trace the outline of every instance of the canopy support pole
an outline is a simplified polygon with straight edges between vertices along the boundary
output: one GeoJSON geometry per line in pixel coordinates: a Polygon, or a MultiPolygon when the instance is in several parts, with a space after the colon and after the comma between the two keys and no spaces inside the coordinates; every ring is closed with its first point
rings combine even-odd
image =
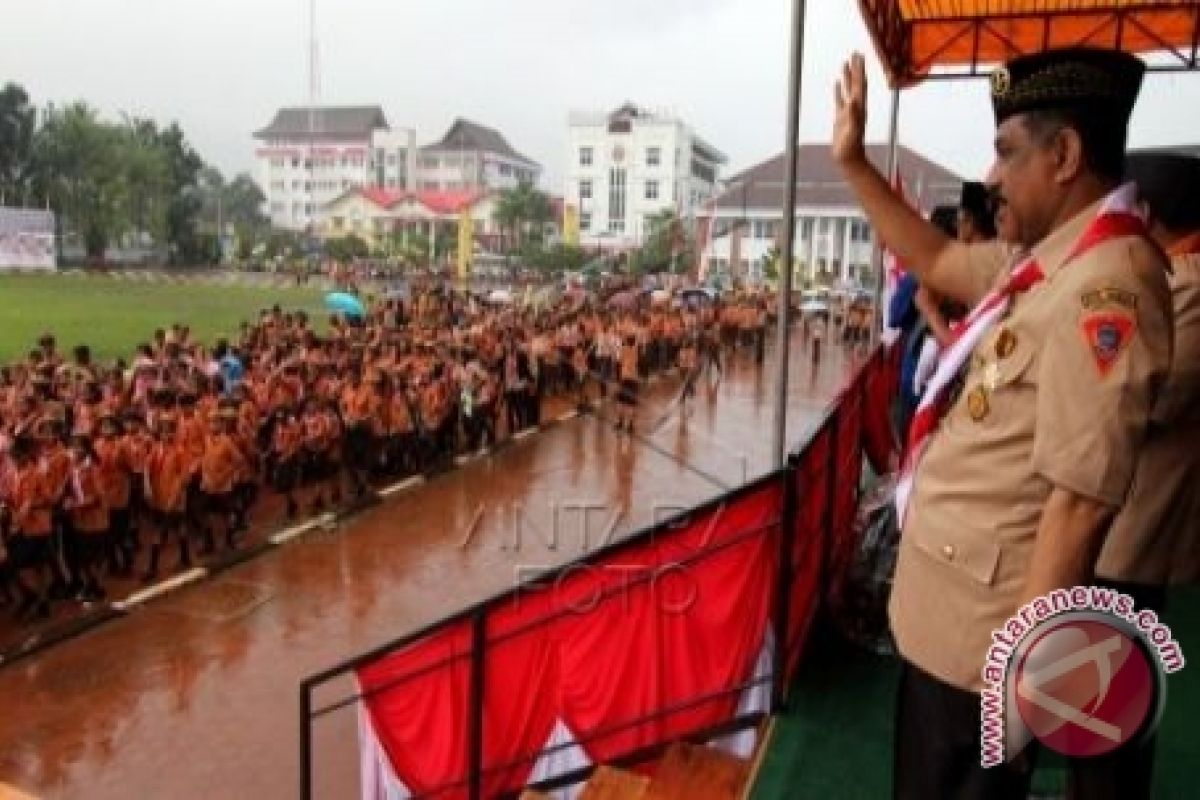
{"type": "Polygon", "coordinates": [[[786,424],[788,400],[789,340],[789,321],[794,265],[797,164],[799,143],[799,128],[806,7],[806,0],[793,0],[788,106],[786,124],[786,173],[784,191],[783,247],[778,293],[776,397],[772,446],[773,464],[776,469],[783,468],[786,458],[786,424]]]}
{"type": "MultiPolygon", "coordinates": [[[[883,306],[886,282],[885,270],[883,260],[883,243],[875,231],[876,244],[874,256],[875,262],[875,297],[874,306],[878,324],[872,325],[872,347],[877,344],[882,333],[886,312],[883,306]]],[[[900,98],[900,90],[893,87],[890,116],[887,161],[887,176],[889,183],[894,186],[898,170],[898,133],[900,98]]]]}

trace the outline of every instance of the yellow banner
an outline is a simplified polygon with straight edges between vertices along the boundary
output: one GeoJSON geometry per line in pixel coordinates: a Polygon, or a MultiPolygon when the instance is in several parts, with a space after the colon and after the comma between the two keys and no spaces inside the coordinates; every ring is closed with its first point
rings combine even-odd
{"type": "Polygon", "coordinates": [[[474,220],[469,207],[461,213],[458,231],[457,265],[459,278],[464,281],[469,278],[473,259],[474,243],[474,220]]]}
{"type": "Polygon", "coordinates": [[[580,239],[580,224],[579,209],[575,206],[571,204],[565,204],[563,211],[563,240],[566,245],[573,246],[578,246],[580,239]]]}

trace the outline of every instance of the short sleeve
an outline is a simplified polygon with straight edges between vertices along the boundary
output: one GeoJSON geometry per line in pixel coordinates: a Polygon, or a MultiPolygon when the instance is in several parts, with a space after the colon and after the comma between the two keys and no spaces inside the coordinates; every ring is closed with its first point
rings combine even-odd
{"type": "Polygon", "coordinates": [[[973,305],[986,295],[997,282],[998,276],[1013,264],[1016,256],[1016,249],[997,241],[965,245],[961,268],[963,272],[961,278],[963,285],[961,295],[973,305]]]}
{"type": "Polygon", "coordinates": [[[1140,240],[1123,239],[1103,246],[1063,268],[1073,273],[1054,319],[1049,325],[1038,372],[1037,421],[1032,459],[1034,470],[1055,485],[1116,508],[1122,505],[1133,477],[1139,449],[1170,363],[1172,315],[1163,262],[1140,240]]]}
{"type": "Polygon", "coordinates": [[[1173,264],[1174,272],[1171,282],[1174,318],[1174,348],[1167,386],[1154,409],[1154,421],[1165,425],[1200,422],[1200,255],[1178,260],[1173,264]]]}

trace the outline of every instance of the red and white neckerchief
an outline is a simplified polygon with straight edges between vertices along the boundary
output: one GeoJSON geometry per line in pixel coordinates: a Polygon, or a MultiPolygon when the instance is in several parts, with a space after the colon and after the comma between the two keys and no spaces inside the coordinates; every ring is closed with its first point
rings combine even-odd
{"type": "MultiPolygon", "coordinates": [[[[1031,254],[1021,259],[1012,269],[1006,281],[983,298],[954,332],[954,339],[939,355],[938,362],[911,422],[907,447],[895,493],[895,500],[899,523],[902,529],[915,477],[916,468],[941,420],[951,405],[951,389],[971,354],[997,322],[1004,318],[1015,296],[1031,289],[1043,280],[1045,275],[1041,266],[1031,254]]],[[[1134,235],[1146,235],[1146,224],[1138,209],[1136,185],[1128,183],[1115,190],[1104,199],[1097,213],[1071,250],[1063,264],[1068,264],[1094,247],[1115,238],[1134,235]]]]}

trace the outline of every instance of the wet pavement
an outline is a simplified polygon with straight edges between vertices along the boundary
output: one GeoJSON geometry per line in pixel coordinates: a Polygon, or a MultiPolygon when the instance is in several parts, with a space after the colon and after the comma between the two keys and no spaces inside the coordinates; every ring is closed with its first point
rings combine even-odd
{"type": "MultiPolygon", "coordinates": [[[[602,410],[572,418],[403,493],[336,528],[313,532],[245,565],[137,608],[129,615],[0,670],[0,778],[46,798],[294,798],[298,785],[298,686],[302,678],[510,588],[522,577],[569,561],[769,470],[773,397],[772,353],[760,369],[745,352],[732,359],[722,380],[712,387],[702,382],[687,419],[676,410],[662,420],[677,393],[677,381],[665,378],[646,391],[639,421],[645,435],[619,436],[602,410]]],[[[793,353],[788,442],[806,435],[853,365],[832,347],[815,375],[799,346],[793,353]]],[[[356,723],[352,709],[321,719],[316,730],[318,797],[357,796],[356,723]]]]}

